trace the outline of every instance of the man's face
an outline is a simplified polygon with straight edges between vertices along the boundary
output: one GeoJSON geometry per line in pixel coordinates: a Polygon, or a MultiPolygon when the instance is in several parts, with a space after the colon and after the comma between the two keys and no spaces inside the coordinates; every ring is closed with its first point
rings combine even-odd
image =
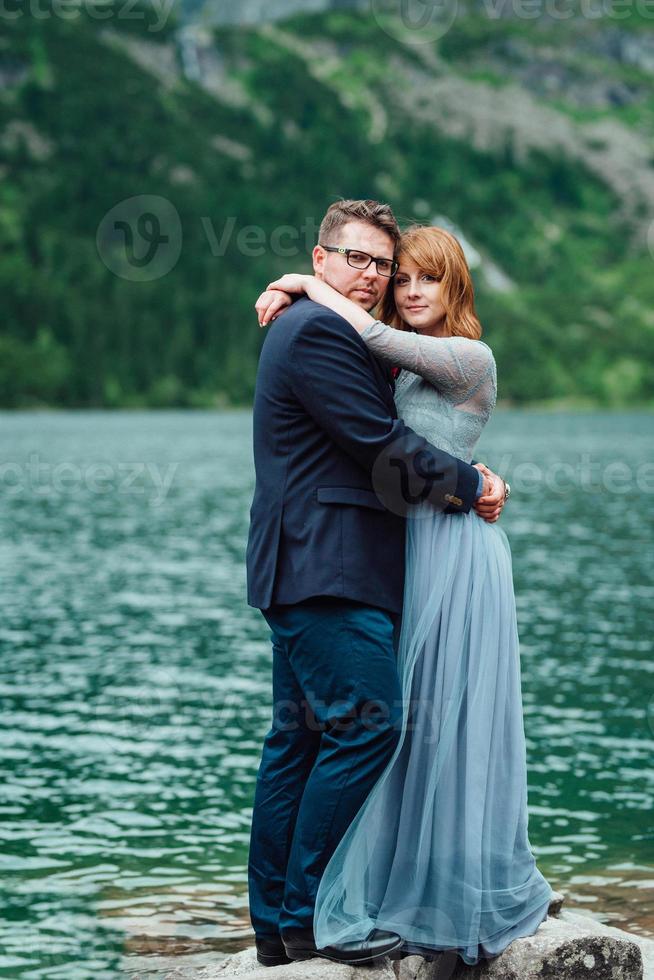
{"type": "MultiPolygon", "coordinates": [[[[350,266],[345,255],[326,251],[319,245],[313,250],[313,264],[316,277],[325,281],[340,293],[366,310],[370,310],[380,302],[392,280],[378,274],[375,263],[371,263],[367,269],[356,269],[350,266]]],[[[363,221],[353,220],[342,227],[334,237],[334,241],[327,244],[361,251],[378,258],[385,258],[392,261],[394,257],[394,244],[392,238],[383,231],[363,221]]]]}

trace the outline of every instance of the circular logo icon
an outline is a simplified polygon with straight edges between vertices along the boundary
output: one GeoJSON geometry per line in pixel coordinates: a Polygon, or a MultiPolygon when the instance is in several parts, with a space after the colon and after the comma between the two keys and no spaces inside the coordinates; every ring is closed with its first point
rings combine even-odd
{"type": "Polygon", "coordinates": [[[388,35],[406,44],[413,45],[432,43],[446,35],[455,22],[458,11],[458,0],[371,0],[372,14],[380,28],[388,35]]]}
{"type": "Polygon", "coordinates": [[[390,512],[402,517],[416,519],[428,517],[435,510],[443,510],[450,505],[457,507],[462,505],[462,501],[456,494],[458,475],[457,461],[452,457],[448,457],[443,468],[430,451],[417,445],[415,435],[399,437],[385,448],[376,459],[372,473],[372,484],[378,498],[390,512]]]}
{"type": "Polygon", "coordinates": [[[164,276],[174,268],[181,254],[182,240],[182,229],[179,215],[172,203],[165,198],[155,195],[137,195],[120,202],[104,215],[98,227],[96,238],[98,254],[107,268],[121,278],[136,282],[152,281],[164,276]]]}

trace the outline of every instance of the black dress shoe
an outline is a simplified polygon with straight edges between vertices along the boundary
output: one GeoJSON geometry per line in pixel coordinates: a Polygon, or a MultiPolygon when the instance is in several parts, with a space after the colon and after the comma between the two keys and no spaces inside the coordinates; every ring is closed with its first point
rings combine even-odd
{"type": "Polygon", "coordinates": [[[355,965],[374,962],[385,957],[403,943],[401,937],[395,933],[374,929],[365,940],[351,941],[317,949],[312,930],[294,930],[284,933],[282,937],[288,957],[292,960],[305,960],[315,957],[324,958],[332,961],[355,965]]]}
{"type": "Polygon", "coordinates": [[[258,962],[267,967],[274,967],[288,964],[292,961],[287,956],[284,944],[280,938],[256,938],[256,942],[257,958],[258,962]]]}
{"type": "Polygon", "coordinates": [[[405,949],[398,947],[389,954],[389,959],[393,961],[398,961],[413,955],[405,949]]]}

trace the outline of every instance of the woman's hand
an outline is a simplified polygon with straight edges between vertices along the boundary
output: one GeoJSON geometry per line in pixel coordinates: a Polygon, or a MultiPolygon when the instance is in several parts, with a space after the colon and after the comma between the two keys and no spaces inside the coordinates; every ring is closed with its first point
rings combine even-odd
{"type": "Polygon", "coordinates": [[[288,293],[270,289],[263,292],[259,297],[255,305],[255,309],[257,313],[260,327],[264,327],[274,320],[290,306],[293,301],[292,296],[288,293]]]}
{"type": "Polygon", "coordinates": [[[309,275],[295,274],[286,274],[279,279],[269,284],[266,291],[262,293],[255,305],[258,316],[260,326],[264,327],[274,320],[293,303],[292,296],[304,293],[308,294],[315,277],[309,275]]]}

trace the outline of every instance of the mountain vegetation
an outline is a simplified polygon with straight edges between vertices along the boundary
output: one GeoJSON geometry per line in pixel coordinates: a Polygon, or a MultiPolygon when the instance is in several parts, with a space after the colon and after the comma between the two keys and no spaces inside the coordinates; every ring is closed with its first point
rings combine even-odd
{"type": "Polygon", "coordinates": [[[654,278],[653,33],[645,5],[629,7],[629,17],[589,14],[583,4],[564,19],[555,15],[565,4],[544,3],[538,16],[525,16],[517,0],[458,3],[452,24],[431,39],[376,1],[370,9],[327,9],[254,25],[207,20],[207,6],[176,14],[158,4],[19,1],[0,18],[0,407],[206,407],[247,404],[252,396],[261,337],[253,310],[254,299],[270,279],[285,271],[308,271],[320,215],[336,197],[377,197],[391,202],[401,222],[446,222],[462,236],[470,255],[485,338],[497,356],[501,400],[514,404],[541,402],[615,407],[651,404],[654,398],[654,278]]]}

